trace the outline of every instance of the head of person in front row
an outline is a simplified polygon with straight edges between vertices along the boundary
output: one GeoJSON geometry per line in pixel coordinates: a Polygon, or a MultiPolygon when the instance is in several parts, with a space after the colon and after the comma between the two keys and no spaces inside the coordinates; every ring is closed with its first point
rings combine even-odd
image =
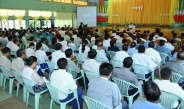
{"type": "Polygon", "coordinates": [[[68,63],[66,59],[64,58],[60,58],[57,62],[58,68],[64,70],[66,70],[68,66],[68,63]]]}
{"type": "Polygon", "coordinates": [[[128,46],[129,45],[125,44],[122,46],[122,50],[126,52],[128,51],[128,46]]]}
{"type": "Polygon", "coordinates": [[[164,80],[171,80],[172,76],[172,72],[170,68],[166,67],[162,69],[161,72],[161,79],[164,80]]]}
{"type": "Polygon", "coordinates": [[[55,50],[60,51],[62,51],[62,45],[60,43],[56,43],[58,44],[55,44],[55,50]]]}
{"type": "Polygon", "coordinates": [[[104,77],[105,78],[110,79],[112,77],[113,65],[112,65],[108,63],[102,63],[99,68],[100,76],[104,77]]]}
{"type": "Polygon", "coordinates": [[[144,53],[145,51],[145,46],[143,45],[139,45],[138,50],[139,53],[144,53]]]}
{"type": "Polygon", "coordinates": [[[154,48],[155,46],[155,44],[152,40],[151,43],[150,41],[148,45],[149,47],[150,48],[154,48]]]}
{"type": "Polygon", "coordinates": [[[97,53],[95,49],[93,49],[89,51],[88,54],[88,58],[91,59],[96,59],[97,53]]]}
{"type": "Polygon", "coordinates": [[[36,46],[36,50],[42,50],[43,49],[42,44],[43,43],[37,43],[36,46]]]}
{"type": "Polygon", "coordinates": [[[132,66],[133,62],[133,59],[130,57],[126,57],[123,61],[123,66],[124,68],[128,68],[128,69],[132,66]]]}
{"type": "Polygon", "coordinates": [[[23,49],[18,49],[16,53],[18,55],[16,56],[24,60],[26,57],[26,51],[23,49]]]}
{"type": "Polygon", "coordinates": [[[72,58],[73,57],[73,53],[72,49],[68,48],[70,49],[65,50],[65,54],[67,58],[72,58]]]}
{"type": "Polygon", "coordinates": [[[36,69],[37,63],[37,58],[34,56],[30,56],[26,61],[27,66],[33,69],[36,69]]]}
{"type": "Polygon", "coordinates": [[[3,56],[4,56],[8,58],[10,57],[11,53],[9,52],[11,52],[10,48],[6,47],[2,50],[3,56]]]}
{"type": "Polygon", "coordinates": [[[177,56],[176,61],[179,61],[183,62],[184,58],[184,51],[181,51],[177,53],[177,56]]]}
{"type": "Polygon", "coordinates": [[[149,81],[145,82],[145,83],[143,87],[144,97],[145,97],[147,101],[154,103],[158,103],[159,101],[159,97],[160,99],[161,92],[157,84],[152,81],[149,81]]]}

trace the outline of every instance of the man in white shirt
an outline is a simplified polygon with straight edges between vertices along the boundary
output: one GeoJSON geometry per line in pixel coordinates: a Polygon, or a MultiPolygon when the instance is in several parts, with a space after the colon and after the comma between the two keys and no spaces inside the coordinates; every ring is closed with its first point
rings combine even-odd
{"type": "Polygon", "coordinates": [[[160,56],[159,52],[154,49],[155,45],[155,43],[153,42],[149,42],[148,47],[145,51],[145,55],[149,56],[150,57],[158,62],[161,62],[162,60],[160,56]]]}
{"type": "Polygon", "coordinates": [[[29,46],[30,47],[26,49],[26,55],[27,57],[34,56],[35,56],[35,51],[33,50],[34,48],[34,43],[30,43],[29,46]]]}
{"type": "MultiPolygon", "coordinates": [[[[150,57],[144,54],[145,53],[145,49],[144,45],[139,45],[138,49],[138,53],[133,55],[132,57],[133,61],[133,64],[136,64],[141,65],[147,67],[150,71],[154,71],[157,66],[157,64],[152,61],[150,57]]],[[[148,78],[152,75],[151,74],[149,71],[145,73],[148,73],[144,75],[146,76],[144,77],[148,78]]]]}
{"type": "MultiPolygon", "coordinates": [[[[66,58],[65,54],[62,52],[62,45],[59,43],[58,42],[55,46],[56,51],[52,53],[52,60],[51,61],[55,63],[57,63],[57,61],[61,58],[66,58]]],[[[56,64],[55,69],[57,69],[57,65],[56,64]]]]}
{"type": "MultiPolygon", "coordinates": [[[[157,79],[154,81],[159,87],[161,91],[170,92],[168,93],[174,94],[181,98],[183,101],[184,99],[184,91],[177,83],[173,83],[169,81],[172,79],[172,73],[171,69],[170,69],[167,67],[166,67],[162,69],[161,72],[161,80],[157,79]]],[[[175,102],[173,106],[173,108],[176,108],[178,105],[178,100],[176,101],[175,102]]]]}
{"type": "MultiPolygon", "coordinates": [[[[51,75],[50,82],[50,84],[60,90],[65,91],[63,92],[68,92],[77,90],[80,107],[82,109],[83,105],[83,101],[82,97],[83,93],[82,89],[77,88],[77,86],[72,76],[73,75],[67,72],[66,73],[67,66],[68,68],[68,63],[66,59],[64,58],[60,58],[57,62],[58,67],[59,69],[54,71],[51,75]]],[[[73,98],[73,93],[72,93],[68,95],[63,93],[59,93],[58,95],[60,102],[64,102],[69,100],[73,98]]],[[[69,106],[72,106],[70,107],[75,109],[78,108],[77,105],[77,104],[76,100],[72,100],[74,101],[69,102],[69,106]]]]}
{"type": "Polygon", "coordinates": [[[170,42],[165,43],[164,47],[168,48],[171,52],[176,48],[172,45],[176,42],[175,41],[173,38],[170,42]]]}
{"type": "Polygon", "coordinates": [[[72,38],[75,38],[73,39],[77,38],[77,32],[75,31],[74,30],[72,38]]]}
{"type": "Polygon", "coordinates": [[[116,36],[116,30],[111,31],[113,32],[111,36],[117,37],[116,36]]]}
{"type": "Polygon", "coordinates": [[[120,33],[118,32],[116,32],[116,36],[113,38],[119,39],[120,37],[120,33]]]}
{"type": "Polygon", "coordinates": [[[11,49],[12,49],[13,45],[14,47],[14,41],[13,43],[14,38],[11,36],[9,36],[8,39],[9,41],[6,46],[7,47],[11,49]]]}
{"type": "Polygon", "coordinates": [[[103,45],[105,47],[109,47],[110,46],[110,42],[111,40],[109,36],[107,34],[104,38],[103,45]]]}
{"type": "Polygon", "coordinates": [[[41,41],[43,49],[43,51],[48,52],[51,50],[49,48],[46,44],[46,39],[44,38],[42,38],[41,41]]]}
{"type": "Polygon", "coordinates": [[[11,51],[12,51],[16,52],[20,47],[19,46],[20,42],[19,44],[19,40],[15,39],[14,38],[14,42],[13,40],[14,44],[11,49],[11,51]]]}
{"type": "Polygon", "coordinates": [[[95,73],[99,73],[99,69],[100,63],[96,61],[96,56],[97,54],[96,50],[93,49],[88,52],[88,57],[89,59],[84,61],[83,65],[82,66],[82,67],[84,70],[91,71],[95,73]]]}
{"type": "Polygon", "coordinates": [[[109,62],[108,57],[107,59],[104,49],[103,51],[103,46],[102,42],[98,42],[97,48],[96,52],[97,50],[97,58],[101,58],[103,61],[104,62],[110,63],[109,62]]]}
{"type": "Polygon", "coordinates": [[[125,43],[122,47],[122,51],[120,51],[116,52],[115,57],[114,55],[114,60],[122,61],[123,63],[124,58],[129,57],[129,54],[127,53],[128,47],[127,43],[126,45],[125,43]]]}

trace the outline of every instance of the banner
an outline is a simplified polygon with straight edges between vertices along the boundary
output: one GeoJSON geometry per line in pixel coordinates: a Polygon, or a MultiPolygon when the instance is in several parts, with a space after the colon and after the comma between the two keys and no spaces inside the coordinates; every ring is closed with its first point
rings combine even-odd
{"type": "Polygon", "coordinates": [[[88,5],[91,6],[98,6],[98,0],[88,0],[88,5]]]}

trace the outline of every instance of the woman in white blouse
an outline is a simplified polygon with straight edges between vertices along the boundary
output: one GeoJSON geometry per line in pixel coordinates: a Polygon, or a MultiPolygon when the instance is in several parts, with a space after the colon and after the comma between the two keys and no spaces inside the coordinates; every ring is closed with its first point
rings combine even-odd
{"type": "Polygon", "coordinates": [[[45,62],[49,59],[48,58],[46,54],[42,49],[42,44],[41,43],[37,43],[36,47],[36,51],[35,54],[36,58],[40,60],[40,61],[44,63],[45,62]]]}
{"type": "Polygon", "coordinates": [[[34,56],[32,56],[30,57],[26,60],[27,65],[28,66],[24,68],[22,72],[22,77],[27,79],[31,81],[32,82],[32,86],[34,87],[32,87],[35,93],[38,93],[48,88],[44,85],[44,81],[46,81],[45,77],[41,77],[37,74],[36,70],[37,62],[37,58],[34,56]]]}
{"type": "Polygon", "coordinates": [[[44,43],[46,43],[46,39],[44,38],[42,38],[41,41],[43,47],[43,51],[48,52],[50,51],[49,47],[44,43]]]}
{"type": "Polygon", "coordinates": [[[90,48],[88,46],[88,41],[84,39],[83,41],[82,39],[82,43],[79,48],[79,53],[83,55],[83,56],[87,58],[88,54],[88,53],[90,50],[90,48]]]}

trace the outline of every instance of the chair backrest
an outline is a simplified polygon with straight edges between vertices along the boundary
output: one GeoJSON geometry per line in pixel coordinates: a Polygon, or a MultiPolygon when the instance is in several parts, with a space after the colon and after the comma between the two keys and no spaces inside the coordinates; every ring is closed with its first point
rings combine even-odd
{"type": "Polygon", "coordinates": [[[99,77],[101,75],[98,73],[85,70],[83,72],[85,73],[89,81],[93,78],[95,77],[99,77]]]}
{"type": "Polygon", "coordinates": [[[108,55],[110,56],[111,60],[114,58],[116,52],[112,51],[107,51],[108,55]]]}
{"type": "Polygon", "coordinates": [[[32,81],[29,80],[25,78],[22,78],[25,86],[28,91],[33,94],[35,94],[33,89],[32,86],[33,86],[32,81]]]}
{"type": "Polygon", "coordinates": [[[59,93],[59,91],[56,87],[52,86],[49,82],[47,83],[46,84],[46,85],[50,93],[50,95],[52,99],[53,100],[58,103],[60,103],[58,95],[59,93]]]}
{"type": "Polygon", "coordinates": [[[56,51],[55,49],[50,48],[50,52],[52,52],[52,53],[56,51]]]}
{"type": "MultiPolygon", "coordinates": [[[[173,109],[173,105],[175,101],[180,100],[180,97],[177,96],[173,94],[163,91],[162,92],[162,93],[160,97],[160,101],[162,106],[164,106],[164,107],[169,109],[173,109]]],[[[178,109],[179,109],[179,108],[178,107],[178,109]]]]}
{"type": "Polygon", "coordinates": [[[172,72],[172,82],[177,83],[179,83],[179,80],[183,78],[184,77],[180,74],[173,71],[172,72]]]}
{"type": "Polygon", "coordinates": [[[74,79],[77,75],[77,72],[73,70],[73,69],[68,67],[67,70],[67,72],[71,73],[74,79]]]}
{"type": "Polygon", "coordinates": [[[13,72],[11,70],[5,67],[1,66],[0,67],[0,68],[2,72],[5,77],[5,78],[9,79],[8,71],[9,72],[13,72]]]}
{"type": "Polygon", "coordinates": [[[145,74],[146,74],[151,71],[146,67],[141,65],[135,64],[133,64],[132,67],[134,71],[135,74],[136,72],[136,76],[137,75],[139,79],[145,79],[145,74]]]}
{"type": "Polygon", "coordinates": [[[135,87],[137,87],[135,85],[131,83],[121,79],[114,77],[112,79],[117,85],[118,86],[120,91],[122,95],[127,96],[129,95],[128,92],[130,86],[135,87]]]}
{"type": "Polygon", "coordinates": [[[82,65],[85,59],[86,61],[87,59],[87,58],[81,54],[77,54],[76,59],[77,57],[77,62],[82,65]]]}
{"type": "Polygon", "coordinates": [[[158,53],[160,54],[162,60],[162,64],[165,64],[166,60],[169,60],[170,59],[169,55],[168,55],[164,53],[160,53],[162,52],[158,53]]]}
{"type": "Polygon", "coordinates": [[[103,63],[104,62],[102,58],[96,57],[96,61],[100,63],[103,63]]]}
{"type": "Polygon", "coordinates": [[[12,70],[13,74],[14,74],[15,78],[18,82],[18,83],[22,84],[22,79],[19,74],[21,74],[21,73],[14,70],[12,70]]]}
{"type": "Polygon", "coordinates": [[[73,46],[69,46],[72,50],[74,52],[76,50],[78,50],[73,46]]]}
{"type": "Polygon", "coordinates": [[[101,102],[86,96],[82,96],[87,105],[88,109],[114,109],[101,102]]]}
{"type": "Polygon", "coordinates": [[[74,43],[76,46],[76,48],[79,48],[80,44],[80,42],[74,42],[74,43]]]}
{"type": "Polygon", "coordinates": [[[57,64],[51,61],[46,61],[47,64],[51,73],[55,70],[55,66],[57,64]]]}
{"type": "Polygon", "coordinates": [[[15,57],[16,59],[17,57],[16,51],[11,51],[11,55],[14,55],[15,57]]]}
{"type": "Polygon", "coordinates": [[[111,60],[110,63],[116,68],[122,68],[123,66],[123,62],[121,61],[115,60],[111,60]]]}

